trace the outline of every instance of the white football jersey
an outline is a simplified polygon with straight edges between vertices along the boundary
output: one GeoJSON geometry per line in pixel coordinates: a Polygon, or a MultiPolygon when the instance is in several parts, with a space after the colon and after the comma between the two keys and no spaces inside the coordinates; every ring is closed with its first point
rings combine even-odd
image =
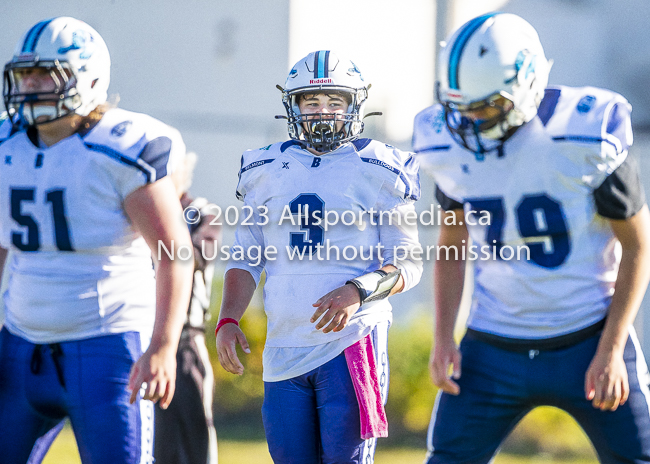
{"type": "Polygon", "coordinates": [[[119,109],[110,109],[93,129],[84,134],[75,134],[50,147],[38,147],[25,130],[13,133],[8,120],[0,129],[0,245],[13,251],[8,268],[10,279],[5,296],[6,327],[13,333],[35,343],[48,343],[86,338],[111,333],[152,330],[155,311],[155,284],[150,251],[144,240],[132,227],[123,208],[124,199],[136,189],[168,174],[185,150],[179,132],[148,116],[119,109]]]}
{"type": "Polygon", "coordinates": [[[435,105],[421,112],[415,119],[414,149],[423,168],[432,175],[440,191],[453,203],[452,208],[462,206],[465,211],[469,234],[479,258],[475,260],[475,289],[467,326],[473,329],[511,338],[546,338],[570,333],[594,324],[605,317],[617,275],[619,259],[617,242],[606,219],[597,215],[593,192],[625,160],[632,137],[628,102],[619,95],[604,89],[556,87],[548,89],[538,115],[506,141],[501,157],[495,151],[485,155],[484,159],[456,143],[445,124],[442,106],[435,105]],[[478,222],[482,214],[489,218],[489,224],[478,222]],[[487,254],[480,253],[480,247],[487,247],[487,254]]]}
{"type": "Polygon", "coordinates": [[[386,299],[362,305],[344,330],[327,334],[317,331],[309,320],[315,309],[312,304],[325,294],[345,284],[348,280],[373,271],[385,264],[394,264],[401,269],[408,286],[418,280],[421,266],[410,266],[411,255],[404,260],[404,253],[394,254],[394,246],[410,250],[417,245],[417,223],[390,226],[385,216],[381,226],[376,215],[371,222],[370,215],[405,208],[414,211],[413,203],[419,196],[418,167],[412,155],[385,144],[367,139],[359,139],[322,156],[316,156],[292,141],[244,152],[237,194],[255,214],[250,220],[255,225],[240,225],[237,230],[235,246],[247,250],[256,247],[267,252],[273,247],[278,253],[256,265],[251,259],[229,261],[228,267],[248,270],[258,282],[264,268],[267,276],[264,291],[264,304],[268,319],[267,347],[303,347],[320,345],[357,333],[391,318],[391,306],[386,299]],[[335,223],[335,213],[340,219],[337,224],[325,226],[325,219],[335,223]],[[376,249],[380,242],[384,249],[376,249]]]}

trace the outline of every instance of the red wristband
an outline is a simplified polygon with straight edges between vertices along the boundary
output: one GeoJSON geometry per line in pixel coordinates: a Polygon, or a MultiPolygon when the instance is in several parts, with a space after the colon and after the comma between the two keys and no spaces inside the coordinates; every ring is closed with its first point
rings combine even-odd
{"type": "Polygon", "coordinates": [[[217,336],[218,332],[222,326],[227,325],[225,324],[233,323],[238,326],[240,326],[239,325],[238,321],[232,318],[224,318],[220,320],[219,321],[215,330],[215,337],[217,336]]]}

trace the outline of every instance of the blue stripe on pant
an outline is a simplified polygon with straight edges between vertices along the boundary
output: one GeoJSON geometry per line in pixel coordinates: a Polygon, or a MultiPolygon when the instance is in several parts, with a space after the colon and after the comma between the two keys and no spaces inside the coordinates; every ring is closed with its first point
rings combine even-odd
{"type": "MultiPolygon", "coordinates": [[[[276,464],[373,464],[376,439],[362,440],[360,436],[359,408],[344,353],[306,374],[288,380],[276,382],[265,382],[265,393],[262,414],[270,454],[276,464]]],[[[371,334],[376,358],[382,398],[385,404],[388,389],[389,373],[387,351],[387,335],[389,322],[377,325],[371,334]]]]}
{"type": "Polygon", "coordinates": [[[584,388],[585,374],[596,350],[600,334],[565,349],[540,352],[534,356],[504,350],[468,337],[463,338],[460,349],[462,356],[462,376],[458,381],[461,391],[459,396],[441,393],[436,400],[430,426],[428,442],[429,447],[428,464],[452,463],[457,464],[488,463],[503,440],[521,418],[534,407],[545,405],[558,407],[572,415],[583,428],[591,440],[602,463],[650,463],[650,422],[647,366],[638,346],[638,342],[633,332],[626,345],[624,354],[630,387],[630,395],[626,404],[613,411],[600,411],[585,399],[584,388]]]}
{"type": "Polygon", "coordinates": [[[1,462],[11,462],[40,462],[56,435],[57,430],[52,430],[67,416],[71,419],[82,463],[135,464],[152,462],[153,434],[153,406],[151,402],[138,400],[133,405],[129,404],[130,392],[127,388],[129,374],[132,364],[142,353],[141,335],[135,332],[109,335],[76,341],[60,343],[62,353],[58,359],[65,388],[61,385],[53,359],[45,345],[40,348],[41,358],[39,369],[31,369],[36,345],[9,333],[5,328],[0,333],[0,424],[12,424],[0,433],[1,462]],[[38,443],[30,456],[37,439],[38,443]]]}

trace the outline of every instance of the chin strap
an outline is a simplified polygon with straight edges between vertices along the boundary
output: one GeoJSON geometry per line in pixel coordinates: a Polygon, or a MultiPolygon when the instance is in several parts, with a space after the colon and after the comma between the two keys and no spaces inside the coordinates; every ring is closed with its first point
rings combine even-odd
{"type": "Polygon", "coordinates": [[[356,286],[359,292],[360,300],[361,304],[386,298],[389,296],[390,292],[397,283],[402,272],[398,269],[389,273],[382,270],[377,270],[346,282],[346,284],[352,284],[356,286]]]}

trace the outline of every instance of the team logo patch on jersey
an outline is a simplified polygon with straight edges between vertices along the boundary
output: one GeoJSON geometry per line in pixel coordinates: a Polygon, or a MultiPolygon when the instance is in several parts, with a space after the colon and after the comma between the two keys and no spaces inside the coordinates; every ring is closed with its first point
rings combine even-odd
{"type": "Polygon", "coordinates": [[[587,96],[582,97],[578,104],[576,108],[578,112],[582,113],[586,113],[590,111],[593,107],[596,100],[596,97],[595,97],[591,95],[587,95],[587,96]]]}
{"type": "Polygon", "coordinates": [[[128,129],[132,124],[132,121],[124,121],[113,127],[110,133],[112,136],[116,137],[120,137],[124,135],[128,129]]]}

